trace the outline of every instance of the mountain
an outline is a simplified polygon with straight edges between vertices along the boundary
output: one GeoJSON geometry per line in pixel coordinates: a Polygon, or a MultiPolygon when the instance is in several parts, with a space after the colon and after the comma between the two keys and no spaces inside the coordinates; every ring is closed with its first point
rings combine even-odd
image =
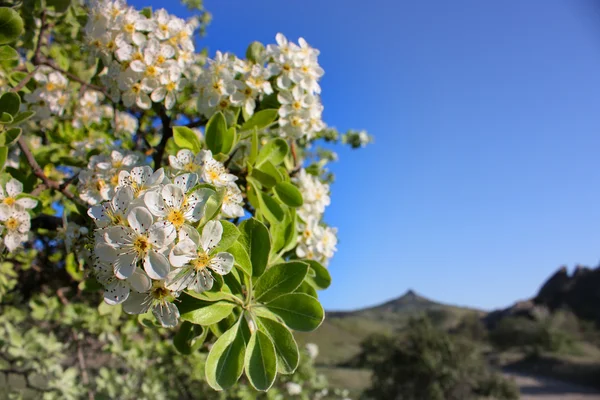
{"type": "Polygon", "coordinates": [[[510,316],[519,316],[534,319],[536,315],[553,313],[558,310],[569,310],[580,319],[595,322],[596,326],[600,327],[600,267],[592,268],[577,266],[570,275],[567,268],[563,266],[556,271],[541,287],[537,294],[529,299],[517,302],[510,307],[492,312],[486,316],[485,321],[488,326],[492,327],[501,319],[510,316]]]}
{"type": "Polygon", "coordinates": [[[359,352],[361,342],[373,333],[391,333],[404,327],[410,318],[419,315],[425,314],[438,326],[448,329],[456,326],[465,315],[472,313],[483,316],[484,312],[476,310],[439,303],[420,295],[413,290],[409,290],[401,296],[379,305],[352,311],[334,311],[326,312],[326,317],[321,327],[316,331],[299,335],[298,339],[300,343],[314,342],[319,346],[320,352],[317,363],[324,365],[338,365],[348,361],[359,352]]]}

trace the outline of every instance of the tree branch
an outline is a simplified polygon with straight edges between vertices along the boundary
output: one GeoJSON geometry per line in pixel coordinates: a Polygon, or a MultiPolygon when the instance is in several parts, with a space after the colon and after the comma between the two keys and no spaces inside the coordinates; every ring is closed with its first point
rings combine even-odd
{"type": "Polygon", "coordinates": [[[45,174],[40,166],[35,159],[29,148],[25,139],[21,136],[18,140],[18,144],[33,172],[37,177],[41,179],[43,183],[46,187],[60,192],[66,197],[74,202],[78,202],[78,199],[72,193],[67,190],[68,183],[59,184],[59,183],[55,181],[48,178],[45,174]]]}
{"type": "Polygon", "coordinates": [[[171,126],[171,118],[167,114],[165,109],[161,106],[156,106],[155,108],[161,120],[163,133],[162,137],[160,142],[156,148],[156,152],[154,155],[154,168],[157,169],[161,166],[167,142],[173,135],[173,130],[171,126]]]}

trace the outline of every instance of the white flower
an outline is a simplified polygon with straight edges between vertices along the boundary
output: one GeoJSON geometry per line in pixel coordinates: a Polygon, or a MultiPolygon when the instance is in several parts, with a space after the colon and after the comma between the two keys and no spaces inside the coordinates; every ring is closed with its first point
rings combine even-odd
{"type": "Polygon", "coordinates": [[[151,309],[154,315],[163,327],[172,327],[176,326],[180,315],[176,306],[172,301],[180,294],[165,288],[165,281],[154,281],[151,288],[148,293],[140,293],[136,291],[132,291],[129,295],[127,299],[123,304],[123,310],[129,314],[143,314],[151,309]]]}
{"type": "Polygon", "coordinates": [[[211,254],[211,252],[218,244],[221,240],[223,229],[222,225],[217,221],[210,221],[203,227],[202,236],[192,236],[180,238],[179,243],[170,251],[169,260],[175,269],[170,273],[168,287],[173,290],[180,291],[187,288],[199,292],[212,289],[213,283],[213,279],[210,270],[221,275],[224,275],[230,272],[234,263],[234,258],[230,253],[224,252],[220,252],[216,254],[211,254]]]}
{"type": "Polygon", "coordinates": [[[127,225],[127,211],[134,198],[133,189],[127,186],[117,190],[115,196],[109,201],[99,205],[95,205],[88,210],[88,214],[94,221],[99,228],[105,228],[111,225],[127,225]]]}
{"type": "Polygon", "coordinates": [[[32,199],[27,197],[17,198],[17,196],[21,194],[23,190],[23,187],[21,182],[13,178],[6,183],[6,194],[0,185],[0,201],[2,204],[11,208],[16,208],[21,210],[34,208],[37,204],[37,200],[32,199]]]}
{"type": "Polygon", "coordinates": [[[94,205],[111,198],[113,190],[109,182],[106,181],[110,179],[109,177],[92,170],[81,170],[78,176],[78,189],[80,198],[89,204],[94,205]]]}
{"type": "Polygon", "coordinates": [[[124,133],[132,135],[137,131],[138,127],[138,121],[135,117],[128,113],[118,111],[116,117],[116,125],[115,129],[116,133],[124,133]]]}
{"type": "Polygon", "coordinates": [[[125,186],[130,186],[133,190],[133,192],[136,197],[144,193],[148,190],[156,187],[163,182],[165,177],[163,168],[161,168],[154,172],[151,167],[148,166],[134,167],[131,171],[122,171],[119,173],[118,184],[118,188],[125,186]]]}
{"type": "Polygon", "coordinates": [[[319,348],[317,344],[313,343],[307,343],[305,346],[305,348],[307,352],[312,360],[315,360],[319,353],[319,348]]]}
{"type": "Polygon", "coordinates": [[[13,251],[19,247],[23,242],[27,241],[30,228],[30,217],[27,212],[19,208],[7,206],[5,203],[0,206],[0,220],[6,230],[4,237],[4,243],[9,251],[13,251]]]}
{"type": "Polygon", "coordinates": [[[164,100],[166,109],[172,109],[176,102],[176,93],[182,90],[187,82],[181,76],[181,72],[178,67],[172,67],[160,76],[160,86],[152,92],[151,97],[152,101],[156,103],[161,102],[164,100]]]}
{"type": "Polygon", "coordinates": [[[169,231],[160,223],[153,224],[153,217],[149,211],[141,207],[135,207],[127,215],[128,226],[112,226],[106,229],[104,236],[106,244],[101,243],[96,246],[96,253],[101,260],[112,263],[115,274],[119,279],[127,279],[133,274],[138,262],[142,261],[144,269],[151,279],[162,279],[166,277],[170,270],[169,262],[163,252],[175,239],[175,231],[169,231]]]}
{"type": "Polygon", "coordinates": [[[243,201],[243,197],[241,192],[239,188],[236,183],[231,183],[225,187],[225,192],[223,198],[222,208],[221,211],[223,216],[227,218],[233,218],[240,217],[244,216],[243,201]]]}
{"type": "Polygon", "coordinates": [[[216,186],[226,186],[238,179],[235,175],[229,174],[223,164],[214,159],[210,150],[202,150],[198,155],[202,161],[203,165],[202,174],[202,178],[205,182],[213,184],[216,186]]]}
{"type": "Polygon", "coordinates": [[[145,272],[138,268],[136,268],[131,276],[125,280],[118,279],[114,274],[112,265],[104,262],[97,262],[94,266],[94,270],[96,275],[96,279],[105,287],[104,296],[105,302],[110,305],[115,305],[124,302],[129,296],[132,289],[138,292],[148,292],[152,286],[152,282],[145,272]]]}
{"type": "Polygon", "coordinates": [[[302,387],[300,384],[293,382],[287,382],[285,385],[287,391],[290,396],[294,396],[298,395],[302,393],[302,387]]]}
{"type": "Polygon", "coordinates": [[[209,189],[200,189],[188,194],[187,190],[195,185],[197,178],[195,174],[185,174],[176,178],[181,182],[185,181],[189,182],[184,189],[176,184],[168,184],[162,187],[161,191],[150,191],[144,197],[145,203],[151,213],[156,216],[165,219],[160,223],[168,230],[178,230],[186,223],[194,223],[199,221],[204,214],[204,207],[212,191],[209,189]]]}
{"type": "Polygon", "coordinates": [[[169,161],[170,165],[173,169],[188,172],[199,172],[201,169],[203,160],[202,159],[203,153],[196,156],[195,157],[193,152],[187,149],[183,149],[178,151],[176,156],[169,155],[169,161]]]}

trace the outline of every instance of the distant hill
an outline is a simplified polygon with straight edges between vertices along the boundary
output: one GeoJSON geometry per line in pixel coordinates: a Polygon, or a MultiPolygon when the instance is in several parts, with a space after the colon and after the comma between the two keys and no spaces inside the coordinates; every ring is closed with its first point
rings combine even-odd
{"type": "Polygon", "coordinates": [[[298,335],[301,343],[313,342],[319,345],[320,353],[317,362],[323,365],[338,365],[348,361],[359,352],[361,342],[370,335],[376,333],[390,333],[403,328],[409,319],[414,316],[425,314],[438,326],[447,329],[455,327],[466,314],[473,313],[483,316],[484,312],[472,309],[443,304],[426,298],[411,290],[409,290],[401,296],[380,305],[352,311],[335,311],[327,312],[325,321],[317,331],[298,335]]]}

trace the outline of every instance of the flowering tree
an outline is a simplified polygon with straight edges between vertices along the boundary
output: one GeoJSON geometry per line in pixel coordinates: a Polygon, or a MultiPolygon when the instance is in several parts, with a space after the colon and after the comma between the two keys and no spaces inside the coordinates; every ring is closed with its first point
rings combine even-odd
{"type": "MultiPolygon", "coordinates": [[[[202,370],[206,383],[216,391],[232,387],[243,374],[254,389],[265,392],[274,384],[277,374],[293,374],[301,357],[292,331],[314,331],[325,317],[316,292],[330,286],[327,264],[337,248],[336,230],[322,221],[332,178],[325,166],[336,154],[314,146],[322,141],[347,143],[357,149],[371,140],[366,133],[351,131],[343,135],[323,123],[319,81],[324,72],[318,63],[319,52],[300,37],[297,44],[277,33],[276,44],[251,43],[244,59],[217,51],[213,58],[195,50],[195,39],[204,29],[210,17],[196,0],[183,0],[195,16],[186,21],[161,10],[136,10],[121,1],[25,0],[0,7],[0,191],[3,257],[0,293],[4,334],[15,338],[0,346],[5,375],[23,375],[27,389],[43,391],[47,396],[77,397],[76,391],[67,394],[65,380],[80,379],[91,397],[103,387],[86,373],[84,342],[103,335],[133,334],[169,341],[202,370]],[[36,386],[24,366],[29,356],[14,354],[15,341],[18,336],[41,334],[33,321],[30,330],[12,325],[11,312],[23,320],[45,321],[46,328],[68,327],[77,350],[78,368],[45,374],[44,386],[36,386]],[[99,291],[105,297],[94,320],[78,315],[99,302],[99,291]],[[121,312],[138,316],[135,329],[121,312]],[[77,316],[70,319],[63,315],[68,306],[77,316]],[[107,318],[119,328],[106,328],[107,318]]],[[[35,363],[28,369],[37,374],[51,366],[35,363]]],[[[52,339],[56,350],[64,345],[52,339]]]]}

